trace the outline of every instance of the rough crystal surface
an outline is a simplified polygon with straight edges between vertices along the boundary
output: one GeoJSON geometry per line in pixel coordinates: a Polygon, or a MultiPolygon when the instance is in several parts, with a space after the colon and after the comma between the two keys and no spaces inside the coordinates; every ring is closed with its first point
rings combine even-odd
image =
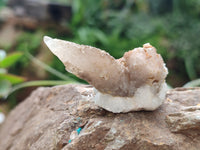
{"type": "Polygon", "coordinates": [[[162,58],[158,53],[157,55],[156,49],[148,43],[143,45],[143,47],[137,48],[125,53],[123,57],[119,59],[115,59],[106,52],[97,48],[89,46],[84,45],[80,45],[72,42],[55,39],[45,36],[44,41],[51,51],[62,61],[66,68],[66,70],[87,81],[97,89],[95,100],[96,104],[110,111],[115,112],[124,112],[142,110],[154,110],[160,106],[164,100],[164,96],[166,91],[165,80],[167,73],[168,73],[162,58]]]}

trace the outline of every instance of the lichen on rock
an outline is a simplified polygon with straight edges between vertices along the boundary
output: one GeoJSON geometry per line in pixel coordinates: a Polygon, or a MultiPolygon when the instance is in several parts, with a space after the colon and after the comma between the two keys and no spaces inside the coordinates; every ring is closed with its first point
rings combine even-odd
{"type": "Polygon", "coordinates": [[[161,55],[157,54],[156,49],[148,43],[143,45],[143,47],[137,48],[125,53],[123,57],[119,59],[114,58],[106,52],[97,48],[85,45],[81,45],[71,42],[57,39],[53,39],[49,37],[45,36],[44,41],[51,51],[62,61],[66,68],[66,70],[74,74],[78,77],[85,80],[95,87],[96,95],[94,99],[97,105],[105,109],[115,113],[143,110],[155,110],[162,104],[165,97],[166,87],[165,79],[168,72],[161,55]]]}

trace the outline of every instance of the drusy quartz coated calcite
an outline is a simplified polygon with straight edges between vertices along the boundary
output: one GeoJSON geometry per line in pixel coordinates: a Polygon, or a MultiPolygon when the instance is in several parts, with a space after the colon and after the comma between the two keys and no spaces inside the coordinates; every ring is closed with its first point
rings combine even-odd
{"type": "Polygon", "coordinates": [[[116,113],[133,111],[146,110],[154,110],[160,106],[164,100],[167,87],[165,81],[168,72],[162,59],[161,55],[157,54],[156,49],[148,43],[143,45],[143,47],[136,48],[130,51],[126,52],[122,58],[116,59],[104,51],[94,47],[84,45],[80,45],[72,42],[56,39],[45,36],[44,41],[51,51],[62,61],[66,68],[66,70],[72,73],[78,77],[85,80],[89,83],[94,86],[95,95],[94,98],[96,104],[101,107],[109,111],[116,113]]]}

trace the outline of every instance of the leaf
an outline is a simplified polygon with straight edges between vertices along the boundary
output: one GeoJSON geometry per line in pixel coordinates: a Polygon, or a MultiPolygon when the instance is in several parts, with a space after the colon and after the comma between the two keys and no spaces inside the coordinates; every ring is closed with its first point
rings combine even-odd
{"type": "Polygon", "coordinates": [[[0,74],[0,81],[3,80],[8,80],[10,83],[15,84],[20,83],[26,80],[25,79],[25,78],[18,76],[10,74],[0,74]]]}
{"type": "Polygon", "coordinates": [[[185,58],[185,63],[186,71],[190,79],[190,80],[194,80],[197,76],[196,70],[195,70],[192,58],[188,56],[189,57],[185,58]]]}
{"type": "Polygon", "coordinates": [[[14,53],[13,53],[9,55],[1,61],[0,62],[0,67],[5,68],[9,67],[15,64],[23,54],[24,53],[18,52],[14,53]]]}
{"type": "Polygon", "coordinates": [[[70,81],[51,80],[41,80],[37,81],[30,81],[15,85],[15,87],[14,85],[10,91],[9,95],[16,91],[17,90],[21,89],[22,88],[36,86],[47,86],[54,85],[52,86],[59,85],[60,85],[72,83],[79,83],[75,81],[72,81],[68,80],[70,81]]]}
{"type": "Polygon", "coordinates": [[[25,54],[27,58],[28,58],[36,64],[44,69],[49,72],[60,78],[64,80],[73,80],[73,79],[67,76],[53,68],[49,66],[42,62],[38,59],[33,56],[28,52],[25,53],[25,54]]]}
{"type": "Polygon", "coordinates": [[[101,30],[95,29],[97,30],[93,30],[94,35],[96,36],[98,40],[102,42],[102,44],[107,45],[108,45],[108,41],[109,42],[107,37],[106,34],[104,34],[101,30]]]}
{"type": "Polygon", "coordinates": [[[195,87],[199,87],[200,85],[200,79],[196,79],[194,80],[193,80],[187,83],[182,87],[186,88],[195,87]]]}
{"type": "Polygon", "coordinates": [[[7,97],[7,96],[11,89],[11,83],[9,81],[5,80],[1,80],[0,83],[0,98],[7,97]]]}

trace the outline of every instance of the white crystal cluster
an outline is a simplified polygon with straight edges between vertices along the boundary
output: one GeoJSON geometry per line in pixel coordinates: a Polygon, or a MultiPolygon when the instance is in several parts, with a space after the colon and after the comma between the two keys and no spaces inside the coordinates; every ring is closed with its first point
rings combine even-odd
{"type": "Polygon", "coordinates": [[[160,106],[165,99],[166,87],[165,79],[168,73],[162,58],[158,53],[157,55],[156,49],[148,43],[139,48],[135,48],[135,49],[125,53],[123,57],[119,59],[114,58],[104,51],[94,47],[76,44],[72,42],[55,39],[45,36],[44,41],[51,51],[62,61],[66,68],[66,70],[85,80],[95,87],[95,103],[101,107],[109,111],[116,113],[133,111],[146,110],[154,110],[160,106]]]}

